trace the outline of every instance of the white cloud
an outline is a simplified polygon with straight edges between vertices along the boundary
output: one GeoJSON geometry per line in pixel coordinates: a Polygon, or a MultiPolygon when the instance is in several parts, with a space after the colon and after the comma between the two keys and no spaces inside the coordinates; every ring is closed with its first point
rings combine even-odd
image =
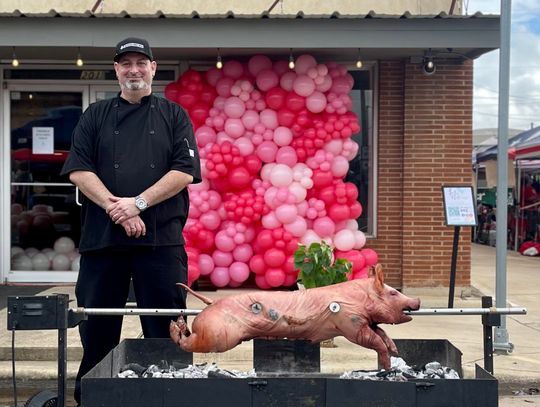
{"type": "MultiPolygon", "coordinates": [[[[536,0],[517,0],[512,3],[512,23],[511,44],[510,79],[509,128],[528,129],[532,123],[536,126],[540,125],[540,2],[536,0]]],[[[498,93],[499,51],[494,51],[477,59],[474,64],[474,95],[473,128],[498,127],[498,93]]],[[[493,0],[464,0],[464,5],[468,14],[473,14],[477,11],[488,14],[500,12],[500,2],[493,0]]]]}

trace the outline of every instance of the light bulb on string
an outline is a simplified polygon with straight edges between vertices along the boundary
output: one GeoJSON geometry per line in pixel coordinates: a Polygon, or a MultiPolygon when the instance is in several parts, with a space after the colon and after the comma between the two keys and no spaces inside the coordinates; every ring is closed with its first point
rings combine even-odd
{"type": "Polygon", "coordinates": [[[76,64],[79,68],[80,67],[84,65],[84,62],[81,56],[80,49],[80,47],[78,47],[78,51],[77,55],[76,64]]]}
{"type": "Polygon", "coordinates": [[[290,50],[289,62],[288,65],[289,69],[293,70],[295,67],[295,63],[294,58],[292,52],[292,47],[290,50]]]}
{"type": "Polygon", "coordinates": [[[216,67],[217,69],[221,69],[223,68],[223,64],[222,59],[220,54],[220,50],[218,47],[217,52],[216,67]]]}
{"type": "Polygon", "coordinates": [[[14,67],[18,67],[19,65],[19,61],[16,54],[15,49],[15,47],[13,47],[12,59],[11,64],[14,67]]]}

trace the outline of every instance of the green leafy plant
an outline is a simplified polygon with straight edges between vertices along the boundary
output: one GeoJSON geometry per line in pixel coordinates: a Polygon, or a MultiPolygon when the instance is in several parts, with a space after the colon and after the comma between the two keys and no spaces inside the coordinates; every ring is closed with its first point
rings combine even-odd
{"type": "Polygon", "coordinates": [[[306,288],[321,287],[347,281],[347,276],[351,271],[352,265],[348,260],[339,258],[333,261],[333,248],[324,241],[320,243],[311,243],[308,248],[304,245],[300,245],[294,254],[294,268],[299,271],[298,280],[306,288]]]}

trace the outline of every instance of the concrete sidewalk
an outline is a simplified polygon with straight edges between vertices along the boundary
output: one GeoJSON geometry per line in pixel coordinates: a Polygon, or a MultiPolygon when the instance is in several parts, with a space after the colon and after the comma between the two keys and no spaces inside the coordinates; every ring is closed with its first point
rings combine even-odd
{"type": "MultiPolygon", "coordinates": [[[[507,298],[510,306],[527,307],[528,315],[507,315],[506,319],[510,342],[514,345],[514,350],[508,354],[494,356],[494,368],[501,390],[526,389],[530,387],[540,388],[540,257],[527,257],[508,251],[507,279],[508,283],[507,298]]],[[[417,316],[407,324],[383,327],[392,339],[447,339],[463,353],[462,362],[465,377],[474,377],[475,362],[483,366],[483,332],[480,316],[417,316]]],[[[57,380],[57,331],[16,331],[15,336],[17,381],[24,384],[32,380],[57,380]]],[[[472,255],[472,289],[462,293],[456,290],[454,308],[471,308],[481,307],[481,295],[495,295],[495,248],[473,244],[472,255]]],[[[321,349],[321,368],[323,372],[339,372],[355,369],[376,369],[376,352],[355,345],[340,337],[335,340],[337,347],[321,349]]],[[[195,354],[195,362],[212,361],[224,368],[247,370],[252,368],[252,342],[247,342],[224,354],[195,354]]],[[[0,381],[6,386],[12,379],[11,360],[11,331],[1,329],[0,334],[0,381]]],[[[81,346],[77,328],[68,330],[68,380],[74,378],[81,355],[81,346]]],[[[422,299],[422,308],[447,307],[448,289],[415,290],[414,295],[422,299]]],[[[138,318],[129,316],[124,319],[123,338],[137,338],[142,334],[138,318]]],[[[66,292],[74,300],[74,286],[56,286],[48,288],[36,295],[47,295],[66,292]]],[[[240,290],[230,290],[203,293],[207,296],[216,297],[234,294],[240,290]]],[[[188,308],[202,309],[204,304],[188,295],[188,308]]],[[[16,295],[13,287],[0,287],[0,297],[9,291],[9,295],[16,295]]],[[[6,307],[0,310],[0,319],[7,322],[6,307]]],[[[540,403],[537,397],[531,397],[532,403],[540,403]]]]}

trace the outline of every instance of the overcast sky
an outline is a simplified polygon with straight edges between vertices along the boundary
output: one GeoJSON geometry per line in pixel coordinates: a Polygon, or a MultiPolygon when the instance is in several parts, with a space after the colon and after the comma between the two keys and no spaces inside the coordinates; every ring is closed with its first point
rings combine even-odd
{"type": "MultiPolygon", "coordinates": [[[[512,21],[510,67],[510,95],[509,128],[528,130],[532,123],[534,127],[540,126],[540,0],[512,0],[512,21]]],[[[474,96],[473,129],[488,128],[494,128],[498,126],[497,114],[498,110],[498,79],[499,51],[493,51],[475,60],[474,65],[474,96]]],[[[500,0],[463,0],[464,7],[469,15],[478,12],[500,14],[500,0]]]]}

